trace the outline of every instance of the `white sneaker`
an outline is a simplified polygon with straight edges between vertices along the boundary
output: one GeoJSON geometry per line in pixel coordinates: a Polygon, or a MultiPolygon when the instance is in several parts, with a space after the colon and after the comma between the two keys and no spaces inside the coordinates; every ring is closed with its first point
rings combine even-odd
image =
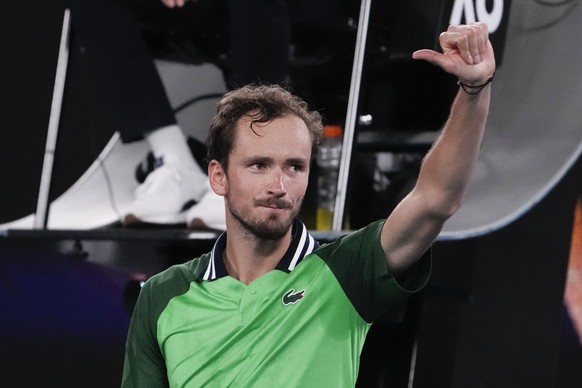
{"type": "Polygon", "coordinates": [[[135,191],[135,200],[124,216],[123,223],[127,225],[142,223],[171,224],[185,223],[187,219],[187,210],[201,198],[209,188],[206,176],[193,169],[184,168],[176,158],[169,155],[164,157],[163,164],[151,172],[146,179],[135,191]]]}
{"type": "Polygon", "coordinates": [[[190,208],[187,213],[187,224],[190,229],[211,229],[224,231],[226,229],[224,197],[217,195],[210,187],[202,197],[199,202],[190,208]]]}

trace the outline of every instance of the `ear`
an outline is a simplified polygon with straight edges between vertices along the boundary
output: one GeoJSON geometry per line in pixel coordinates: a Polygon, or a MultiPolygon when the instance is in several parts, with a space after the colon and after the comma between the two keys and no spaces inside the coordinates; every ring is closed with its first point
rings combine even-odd
{"type": "Polygon", "coordinates": [[[212,189],[217,195],[224,196],[227,191],[227,179],[226,174],[220,162],[216,160],[211,160],[208,166],[208,172],[209,182],[212,189]]]}

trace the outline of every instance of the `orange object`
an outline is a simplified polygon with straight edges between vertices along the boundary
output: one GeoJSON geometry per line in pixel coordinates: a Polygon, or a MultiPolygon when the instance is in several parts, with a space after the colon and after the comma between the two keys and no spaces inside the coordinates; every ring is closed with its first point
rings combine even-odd
{"type": "Polygon", "coordinates": [[[572,241],[569,262],[564,299],[572,322],[577,331],[580,342],[582,345],[582,198],[577,203],[572,237],[572,241]]]}

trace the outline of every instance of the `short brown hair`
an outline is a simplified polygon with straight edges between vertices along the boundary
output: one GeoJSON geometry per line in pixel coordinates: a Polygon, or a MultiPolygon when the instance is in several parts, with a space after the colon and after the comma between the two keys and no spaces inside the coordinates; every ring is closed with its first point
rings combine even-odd
{"type": "Polygon", "coordinates": [[[239,119],[246,115],[250,115],[252,119],[251,123],[264,123],[288,114],[296,115],[304,121],[313,136],[312,151],[321,140],[323,131],[322,118],[319,112],[309,110],[307,103],[279,85],[248,85],[232,91],[224,95],[217,105],[217,112],[211,123],[206,142],[208,162],[215,159],[221,163],[223,167],[227,167],[229,154],[234,146],[234,132],[239,119]]]}

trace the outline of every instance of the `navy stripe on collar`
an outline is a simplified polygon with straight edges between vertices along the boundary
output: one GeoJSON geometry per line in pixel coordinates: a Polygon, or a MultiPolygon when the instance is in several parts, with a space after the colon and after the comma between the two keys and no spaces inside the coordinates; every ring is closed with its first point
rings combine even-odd
{"type": "MultiPolygon", "coordinates": [[[[279,262],[276,268],[280,270],[290,272],[301,262],[304,257],[314,251],[320,245],[308,232],[304,224],[298,218],[293,222],[292,229],[292,239],[289,247],[279,262]]],[[[210,259],[201,280],[214,280],[228,275],[223,259],[223,253],[226,247],[226,231],[218,237],[210,254],[210,259]]]]}

